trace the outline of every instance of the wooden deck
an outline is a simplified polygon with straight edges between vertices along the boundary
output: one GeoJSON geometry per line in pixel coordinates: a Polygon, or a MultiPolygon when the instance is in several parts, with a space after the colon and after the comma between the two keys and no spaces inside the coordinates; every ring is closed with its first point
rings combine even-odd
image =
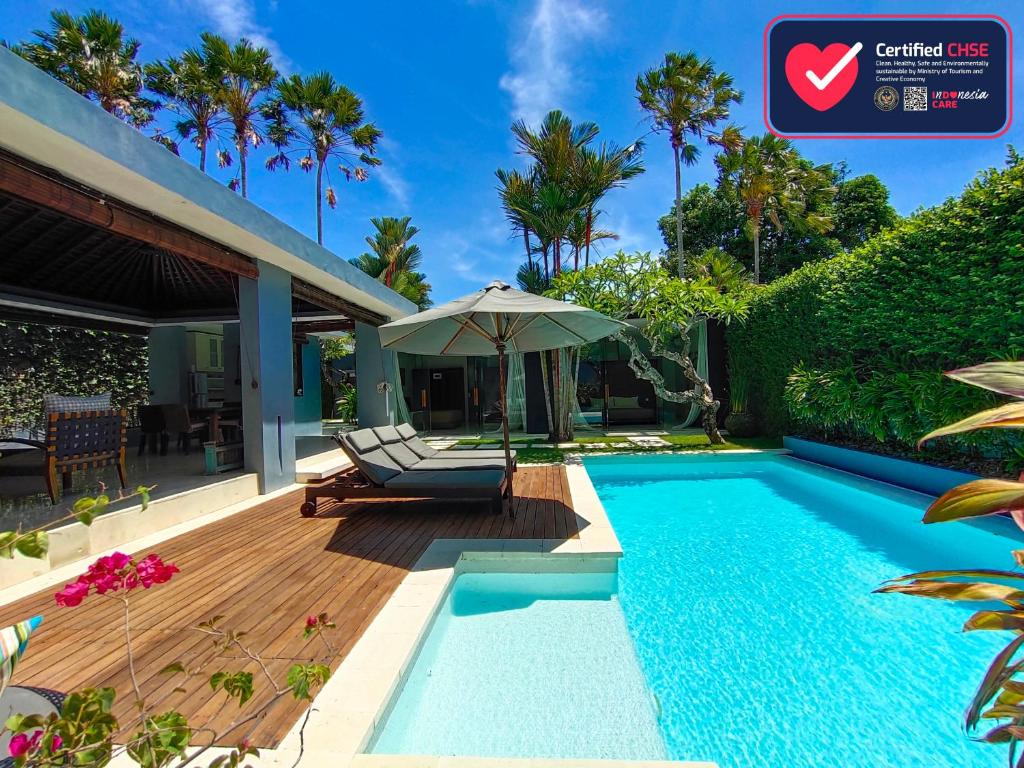
{"type": "MultiPolygon", "coordinates": [[[[525,467],[516,474],[516,517],[490,514],[485,504],[417,501],[337,504],[322,500],[317,518],[300,518],[301,491],[265,503],[159,545],[152,550],[182,570],[170,583],[133,594],[132,618],[138,675],[143,695],[154,711],[177,709],[195,726],[207,721],[219,733],[245,713],[257,710],[270,699],[270,684],[260,679],[258,667],[244,657],[217,657],[209,638],[192,629],[200,622],[221,614],[222,626],[249,633],[244,641],[263,658],[276,679],[283,681],[288,666],[324,656],[321,644],[301,640],[305,617],[325,610],[338,626],[330,635],[339,652],[329,661],[335,669],[425,549],[436,538],[575,538],[582,524],[572,510],[564,469],[560,466],[525,467]],[[222,694],[213,694],[204,680],[217,669],[254,671],[257,695],[241,711],[222,694]],[[186,683],[184,693],[172,690],[182,682],[159,673],[176,659],[191,667],[206,663],[205,674],[186,683]]],[[[93,595],[77,608],[57,608],[53,588],[0,608],[0,627],[39,613],[46,616],[16,674],[15,682],[67,691],[92,686],[114,686],[123,699],[116,713],[125,722],[132,714],[127,697],[131,687],[124,655],[122,602],[93,595]]],[[[303,713],[305,705],[288,697],[278,701],[250,731],[256,746],[274,747],[303,713]]],[[[225,741],[233,744],[250,729],[249,724],[225,741]]]]}

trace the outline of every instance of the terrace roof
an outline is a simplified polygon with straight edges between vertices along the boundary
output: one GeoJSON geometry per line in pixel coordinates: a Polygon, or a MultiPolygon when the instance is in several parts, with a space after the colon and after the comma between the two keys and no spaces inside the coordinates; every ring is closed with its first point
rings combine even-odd
{"type": "Polygon", "coordinates": [[[144,315],[145,322],[159,321],[167,310],[215,309],[234,305],[230,274],[255,276],[258,261],[278,266],[292,275],[298,310],[321,306],[370,323],[399,318],[417,311],[415,305],[226,187],[4,48],[0,48],[0,180],[0,248],[6,256],[0,269],[0,294],[7,287],[45,302],[49,293],[100,309],[104,304],[144,315]],[[110,223],[98,218],[89,206],[107,206],[110,223]],[[115,214],[127,218],[129,229],[118,229],[115,214]]]}

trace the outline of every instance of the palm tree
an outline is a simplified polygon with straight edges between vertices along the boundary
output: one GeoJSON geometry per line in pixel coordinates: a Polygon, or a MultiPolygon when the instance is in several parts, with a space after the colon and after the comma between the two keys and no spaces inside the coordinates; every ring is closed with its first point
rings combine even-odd
{"type": "MultiPolygon", "coordinates": [[[[645,169],[640,158],[643,147],[642,142],[638,141],[622,150],[613,144],[602,144],[597,152],[585,146],[580,148],[575,168],[575,182],[585,201],[585,233],[584,240],[585,256],[584,265],[589,266],[590,247],[593,240],[602,239],[593,234],[593,226],[595,214],[595,206],[604,195],[613,188],[624,186],[627,181],[643,173],[645,169]]],[[[578,269],[579,248],[575,250],[575,268],[578,269]]]]}
{"type": "Polygon", "coordinates": [[[565,237],[572,249],[575,269],[579,269],[579,256],[581,252],[585,252],[585,266],[589,266],[589,255],[590,245],[599,241],[612,240],[619,240],[619,235],[612,231],[593,227],[593,221],[600,215],[601,211],[595,211],[588,207],[586,213],[578,212],[573,218],[565,237]]]}
{"type": "Polygon", "coordinates": [[[532,169],[526,173],[515,170],[498,169],[495,174],[499,182],[498,190],[504,212],[515,233],[522,232],[528,267],[532,270],[534,249],[531,244],[531,225],[529,220],[536,205],[537,189],[537,175],[532,169]]]}
{"type": "MultiPolygon", "coordinates": [[[[240,185],[242,197],[247,198],[247,159],[250,145],[257,148],[264,140],[265,105],[262,101],[276,83],[278,76],[268,48],[256,46],[246,38],[242,38],[232,46],[223,38],[208,32],[202,34],[204,50],[221,73],[221,81],[216,92],[216,99],[222,107],[232,128],[232,139],[239,158],[239,178],[231,181],[230,185],[233,190],[240,185]]],[[[220,152],[221,165],[230,164],[230,156],[220,152]]]]}
{"type": "Polygon", "coordinates": [[[120,22],[100,11],[91,10],[78,17],[63,10],[53,10],[50,15],[50,30],[34,30],[35,40],[13,46],[11,50],[82,95],[97,102],[104,110],[137,127],[141,127],[152,121],[158,103],[143,96],[143,73],[141,65],[136,61],[141,45],[135,38],[124,38],[124,28],[120,22]]]}
{"type": "Polygon", "coordinates": [[[682,188],[681,164],[694,165],[699,157],[701,140],[726,147],[735,147],[739,139],[738,129],[729,125],[719,133],[711,133],[718,123],[728,118],[730,106],[742,102],[742,93],[733,88],[733,78],[725,72],[716,72],[710,59],[701,60],[694,51],[683,54],[672,52],[666,54],[662,65],[639,76],[636,81],[636,92],[641,108],[647,112],[654,132],[668,133],[674,156],[676,227],[679,277],[684,275],[681,208],[682,188]]]}
{"type": "MultiPolygon", "coordinates": [[[[322,71],[304,78],[295,74],[278,84],[278,95],[284,110],[277,110],[279,118],[271,136],[278,145],[295,142],[295,151],[306,153],[300,160],[300,167],[307,171],[316,168],[316,219],[318,244],[323,244],[322,202],[323,198],[323,176],[326,164],[332,158],[340,160],[340,168],[346,177],[364,181],[368,178],[366,167],[380,166],[381,160],[373,155],[382,133],[373,123],[364,122],[363,102],[350,89],[336,82],[330,73],[322,71]]],[[[288,167],[288,153],[282,147],[278,154],[268,159],[267,166],[272,171],[280,164],[288,167]]],[[[336,204],[336,196],[332,186],[327,187],[327,200],[332,209],[336,204]]]]}
{"type": "Polygon", "coordinates": [[[144,66],[147,88],[165,99],[164,106],[179,116],[174,128],[181,139],[192,141],[199,152],[199,169],[205,173],[209,145],[216,135],[217,129],[227,121],[218,93],[224,77],[217,56],[212,52],[209,39],[204,39],[201,48],[189,48],[179,57],[171,57],[164,61],[158,61],[144,66]]]}
{"type": "Polygon", "coordinates": [[[732,148],[717,157],[720,183],[743,204],[746,216],[746,227],[754,247],[753,255],[754,283],[760,283],[760,236],[762,223],[766,215],[777,229],[783,229],[783,216],[798,227],[823,232],[831,228],[832,222],[829,216],[809,212],[807,203],[812,196],[834,196],[835,188],[829,185],[829,166],[813,167],[801,159],[789,140],[769,134],[747,138],[737,147],[732,148]]]}
{"type": "Polygon", "coordinates": [[[410,225],[411,217],[406,216],[401,218],[389,217],[372,218],[371,222],[376,231],[365,239],[371,251],[350,260],[352,264],[415,303],[421,310],[429,307],[431,303],[429,296],[431,286],[425,282],[425,275],[417,270],[422,261],[422,254],[418,245],[410,244],[410,240],[419,232],[418,228],[410,225]]]}

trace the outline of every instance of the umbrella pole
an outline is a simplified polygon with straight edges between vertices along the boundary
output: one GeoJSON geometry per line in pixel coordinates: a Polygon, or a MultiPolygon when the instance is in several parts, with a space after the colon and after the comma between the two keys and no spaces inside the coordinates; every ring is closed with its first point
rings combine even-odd
{"type": "Polygon", "coordinates": [[[513,474],[511,455],[509,426],[507,408],[506,370],[505,359],[505,346],[504,342],[498,342],[496,346],[498,354],[499,376],[499,394],[501,409],[506,472],[507,494],[510,516],[514,516],[513,474]]]}

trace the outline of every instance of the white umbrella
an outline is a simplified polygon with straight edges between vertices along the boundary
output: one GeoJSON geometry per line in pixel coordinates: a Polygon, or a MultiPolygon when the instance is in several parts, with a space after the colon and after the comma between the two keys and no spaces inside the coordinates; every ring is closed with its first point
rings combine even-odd
{"type": "Polygon", "coordinates": [[[380,326],[379,331],[382,346],[396,350],[427,355],[487,356],[497,353],[499,365],[499,391],[509,496],[512,500],[512,468],[507,410],[505,357],[506,349],[517,352],[541,351],[592,342],[618,332],[625,324],[588,308],[516,290],[501,281],[494,281],[482,290],[432,309],[380,326]]]}

